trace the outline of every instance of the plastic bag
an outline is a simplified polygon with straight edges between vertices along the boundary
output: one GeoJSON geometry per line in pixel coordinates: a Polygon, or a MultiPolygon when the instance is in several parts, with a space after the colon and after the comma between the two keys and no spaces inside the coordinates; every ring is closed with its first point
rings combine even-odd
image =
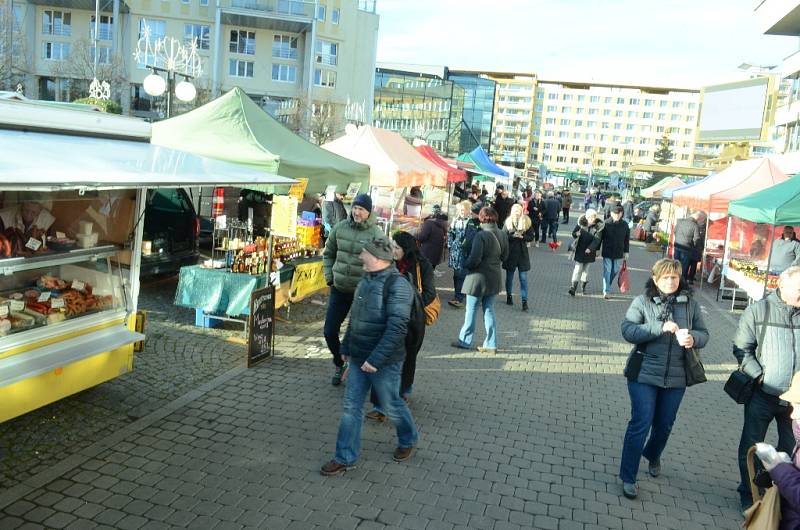
{"type": "Polygon", "coordinates": [[[618,276],[618,285],[621,293],[626,293],[629,289],[629,276],[627,264],[627,261],[623,261],[621,269],[618,276]]]}

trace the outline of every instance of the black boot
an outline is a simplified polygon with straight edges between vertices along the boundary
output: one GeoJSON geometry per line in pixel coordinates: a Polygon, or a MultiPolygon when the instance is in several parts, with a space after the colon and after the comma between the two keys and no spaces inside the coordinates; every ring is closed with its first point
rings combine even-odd
{"type": "Polygon", "coordinates": [[[574,282],[572,282],[572,286],[570,287],[569,292],[570,296],[575,296],[576,291],[578,286],[578,282],[576,281],[574,282]]]}
{"type": "Polygon", "coordinates": [[[582,282],[582,294],[586,295],[586,289],[588,281],[586,282],[582,282]]]}
{"type": "Polygon", "coordinates": [[[513,298],[511,294],[508,294],[507,297],[507,302],[506,300],[507,305],[513,305],[513,298]]]}
{"type": "Polygon", "coordinates": [[[527,300],[522,299],[522,311],[527,311],[528,309],[528,304],[527,300]]]}

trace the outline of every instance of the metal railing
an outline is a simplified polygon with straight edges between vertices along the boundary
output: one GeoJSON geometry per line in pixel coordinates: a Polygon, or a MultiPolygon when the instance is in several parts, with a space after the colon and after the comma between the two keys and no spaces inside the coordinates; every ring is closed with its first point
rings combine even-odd
{"type": "Polygon", "coordinates": [[[230,0],[230,6],[234,8],[246,9],[270,14],[281,15],[297,16],[309,18],[313,18],[314,12],[314,2],[303,0],[230,0]]]}

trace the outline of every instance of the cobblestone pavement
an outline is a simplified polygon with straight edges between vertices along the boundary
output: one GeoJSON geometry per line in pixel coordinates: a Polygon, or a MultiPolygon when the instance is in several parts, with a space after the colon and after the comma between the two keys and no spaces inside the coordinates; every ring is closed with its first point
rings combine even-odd
{"type": "MultiPolygon", "coordinates": [[[[742,412],[722,391],[722,383],[733,366],[730,343],[736,321],[704,295],[700,295],[712,339],[703,354],[710,382],[688,390],[663,461],[663,475],[656,479],[640,474],[640,495],[636,502],[621,498],[617,472],[629,405],[622,369],[629,347],[621,341],[619,324],[632,295],[619,295],[607,302],[598,296],[601,265],[594,264],[589,296],[571,298],[566,292],[571,265],[564,254],[533,248],[530,311],[498,304],[500,350],[494,356],[450,348],[464,313],[444,305],[441,319],[428,333],[419,362],[411,406],[421,431],[418,455],[402,465],[391,461],[395,438],[389,425],[367,423],[363,435],[363,453],[358,468],[340,477],[322,478],[317,469],[332,456],[343,391],[328,384],[332,369],[312,307],[308,319],[279,329],[278,357],[251,370],[233,369],[214,379],[211,372],[181,386],[193,390],[165,406],[164,401],[181,393],[164,381],[133,380],[143,372],[141,363],[127,381],[113,382],[86,393],[101,395],[112,411],[103,427],[81,435],[74,425],[64,426],[75,445],[72,455],[0,494],[2,528],[95,528],[321,528],[500,529],[523,528],[562,529],[699,529],[738,528],[735,457],[742,412]],[[124,421],[131,393],[153,386],[158,397],[137,422],[124,421]]],[[[215,357],[219,367],[238,365],[218,350],[231,347],[221,332],[199,331],[186,325],[191,316],[171,308],[163,329],[151,323],[150,341],[166,371],[174,359],[215,357]]],[[[636,246],[632,253],[632,286],[639,293],[655,256],[636,246]]],[[[20,428],[34,430],[41,411],[12,422],[20,428]]],[[[439,279],[444,302],[450,295],[450,273],[439,279]]],[[[3,442],[13,435],[14,426],[3,425],[3,442]]],[[[56,407],[87,401],[78,395],[56,407]]]]}

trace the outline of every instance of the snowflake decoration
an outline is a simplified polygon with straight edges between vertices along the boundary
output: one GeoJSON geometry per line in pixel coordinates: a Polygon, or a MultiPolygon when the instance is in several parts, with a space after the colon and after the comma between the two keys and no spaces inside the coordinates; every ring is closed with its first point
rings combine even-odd
{"type": "Polygon", "coordinates": [[[137,43],[137,48],[133,54],[134,58],[140,65],[156,67],[180,74],[198,78],[202,72],[202,65],[201,58],[198,52],[197,37],[193,38],[190,43],[185,44],[174,38],[165,36],[159,37],[154,37],[148,24],[143,19],[142,24],[142,33],[137,43]]]}
{"type": "Polygon", "coordinates": [[[109,83],[105,81],[101,82],[96,78],[94,78],[90,85],[89,90],[89,94],[91,98],[102,100],[109,100],[111,88],[109,83]]]}

